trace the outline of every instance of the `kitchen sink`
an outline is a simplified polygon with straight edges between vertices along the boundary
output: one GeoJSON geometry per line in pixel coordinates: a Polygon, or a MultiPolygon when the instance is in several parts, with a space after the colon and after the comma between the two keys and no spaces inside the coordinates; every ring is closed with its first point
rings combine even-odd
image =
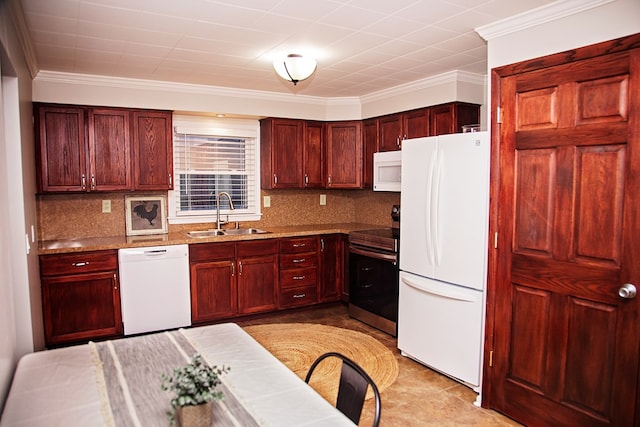
{"type": "Polygon", "coordinates": [[[215,229],[209,230],[191,231],[187,233],[188,236],[194,238],[205,238],[218,236],[233,235],[241,235],[264,234],[269,233],[268,231],[260,229],[252,228],[248,228],[244,229],[215,229]]]}
{"type": "Polygon", "coordinates": [[[221,231],[223,231],[225,235],[241,235],[260,234],[264,234],[269,233],[268,231],[254,228],[247,228],[245,229],[225,229],[221,231]]]}

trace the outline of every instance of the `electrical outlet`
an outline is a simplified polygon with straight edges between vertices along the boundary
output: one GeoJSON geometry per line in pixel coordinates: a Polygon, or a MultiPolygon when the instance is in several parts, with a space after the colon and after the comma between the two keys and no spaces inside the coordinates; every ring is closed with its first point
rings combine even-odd
{"type": "Polygon", "coordinates": [[[263,199],[263,206],[266,207],[270,207],[271,205],[271,203],[270,196],[264,196],[263,199]]]}
{"type": "Polygon", "coordinates": [[[111,200],[102,200],[102,213],[111,213],[111,200]]]}
{"type": "Polygon", "coordinates": [[[320,205],[322,206],[326,205],[326,196],[325,194],[321,194],[320,197],[320,205]]]}

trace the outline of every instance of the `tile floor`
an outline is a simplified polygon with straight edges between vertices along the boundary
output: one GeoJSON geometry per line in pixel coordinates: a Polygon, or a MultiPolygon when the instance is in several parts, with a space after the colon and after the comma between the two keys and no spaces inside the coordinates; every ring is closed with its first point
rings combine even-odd
{"type": "MultiPolygon", "coordinates": [[[[365,324],[349,317],[346,306],[340,304],[300,311],[271,315],[255,319],[236,322],[241,326],[266,323],[290,323],[301,322],[318,323],[355,330],[369,334],[383,343],[395,353],[399,364],[399,374],[397,380],[389,387],[381,393],[382,405],[381,426],[492,426],[521,426],[518,423],[494,411],[473,406],[476,396],[472,390],[410,359],[401,356],[396,346],[396,339],[365,324]]],[[[372,400],[368,400],[365,405],[360,425],[365,426],[371,425],[373,406],[372,400]]]]}

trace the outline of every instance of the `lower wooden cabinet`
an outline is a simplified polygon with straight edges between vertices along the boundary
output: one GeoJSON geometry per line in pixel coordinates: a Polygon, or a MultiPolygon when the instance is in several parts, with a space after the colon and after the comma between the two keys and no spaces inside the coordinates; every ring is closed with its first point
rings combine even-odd
{"type": "Polygon", "coordinates": [[[190,266],[192,323],[200,323],[234,317],[240,315],[277,310],[278,260],[278,239],[255,240],[257,241],[208,243],[190,245],[190,266]]]}
{"type": "Polygon", "coordinates": [[[330,234],[319,236],[320,246],[320,275],[318,285],[318,302],[330,302],[339,300],[344,284],[344,265],[343,261],[344,255],[344,248],[343,241],[344,235],[340,234],[330,234]]]}
{"type": "Polygon", "coordinates": [[[313,235],[308,237],[294,237],[281,239],[280,250],[280,287],[279,296],[280,308],[285,308],[316,304],[317,300],[318,274],[318,237],[313,235]]]}
{"type": "Polygon", "coordinates": [[[121,336],[123,330],[122,325],[117,268],[117,252],[115,250],[64,254],[41,255],[40,260],[44,329],[46,346],[53,346],[95,339],[121,336]]]}

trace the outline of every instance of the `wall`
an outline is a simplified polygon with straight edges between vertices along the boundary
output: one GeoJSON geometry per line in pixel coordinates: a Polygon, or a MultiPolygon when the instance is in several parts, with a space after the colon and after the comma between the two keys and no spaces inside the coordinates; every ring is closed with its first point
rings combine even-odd
{"type": "Polygon", "coordinates": [[[15,365],[20,356],[43,346],[42,319],[40,305],[40,289],[37,254],[34,250],[27,252],[25,238],[29,238],[31,225],[35,225],[35,184],[31,98],[31,75],[28,68],[23,48],[15,28],[15,6],[13,2],[6,0],[0,2],[0,70],[2,74],[2,114],[0,130],[0,212],[0,409],[4,406],[5,396],[12,378],[15,365]]]}
{"type": "MultiPolygon", "coordinates": [[[[271,207],[263,209],[263,218],[259,221],[250,223],[252,227],[267,229],[271,227],[359,222],[386,227],[391,225],[390,213],[392,205],[400,202],[399,193],[374,192],[370,190],[334,190],[307,189],[303,190],[278,190],[262,191],[262,196],[268,195],[271,199],[271,207]],[[320,207],[319,200],[320,194],[326,194],[326,205],[320,207]]],[[[58,195],[40,195],[37,200],[39,239],[47,240],[120,235],[125,235],[124,193],[104,193],[106,194],[58,195]],[[112,213],[105,214],[101,213],[102,200],[110,199],[112,206],[112,213]]],[[[169,232],[184,231],[209,228],[216,219],[212,217],[210,223],[179,225],[169,225],[169,232]]]]}

